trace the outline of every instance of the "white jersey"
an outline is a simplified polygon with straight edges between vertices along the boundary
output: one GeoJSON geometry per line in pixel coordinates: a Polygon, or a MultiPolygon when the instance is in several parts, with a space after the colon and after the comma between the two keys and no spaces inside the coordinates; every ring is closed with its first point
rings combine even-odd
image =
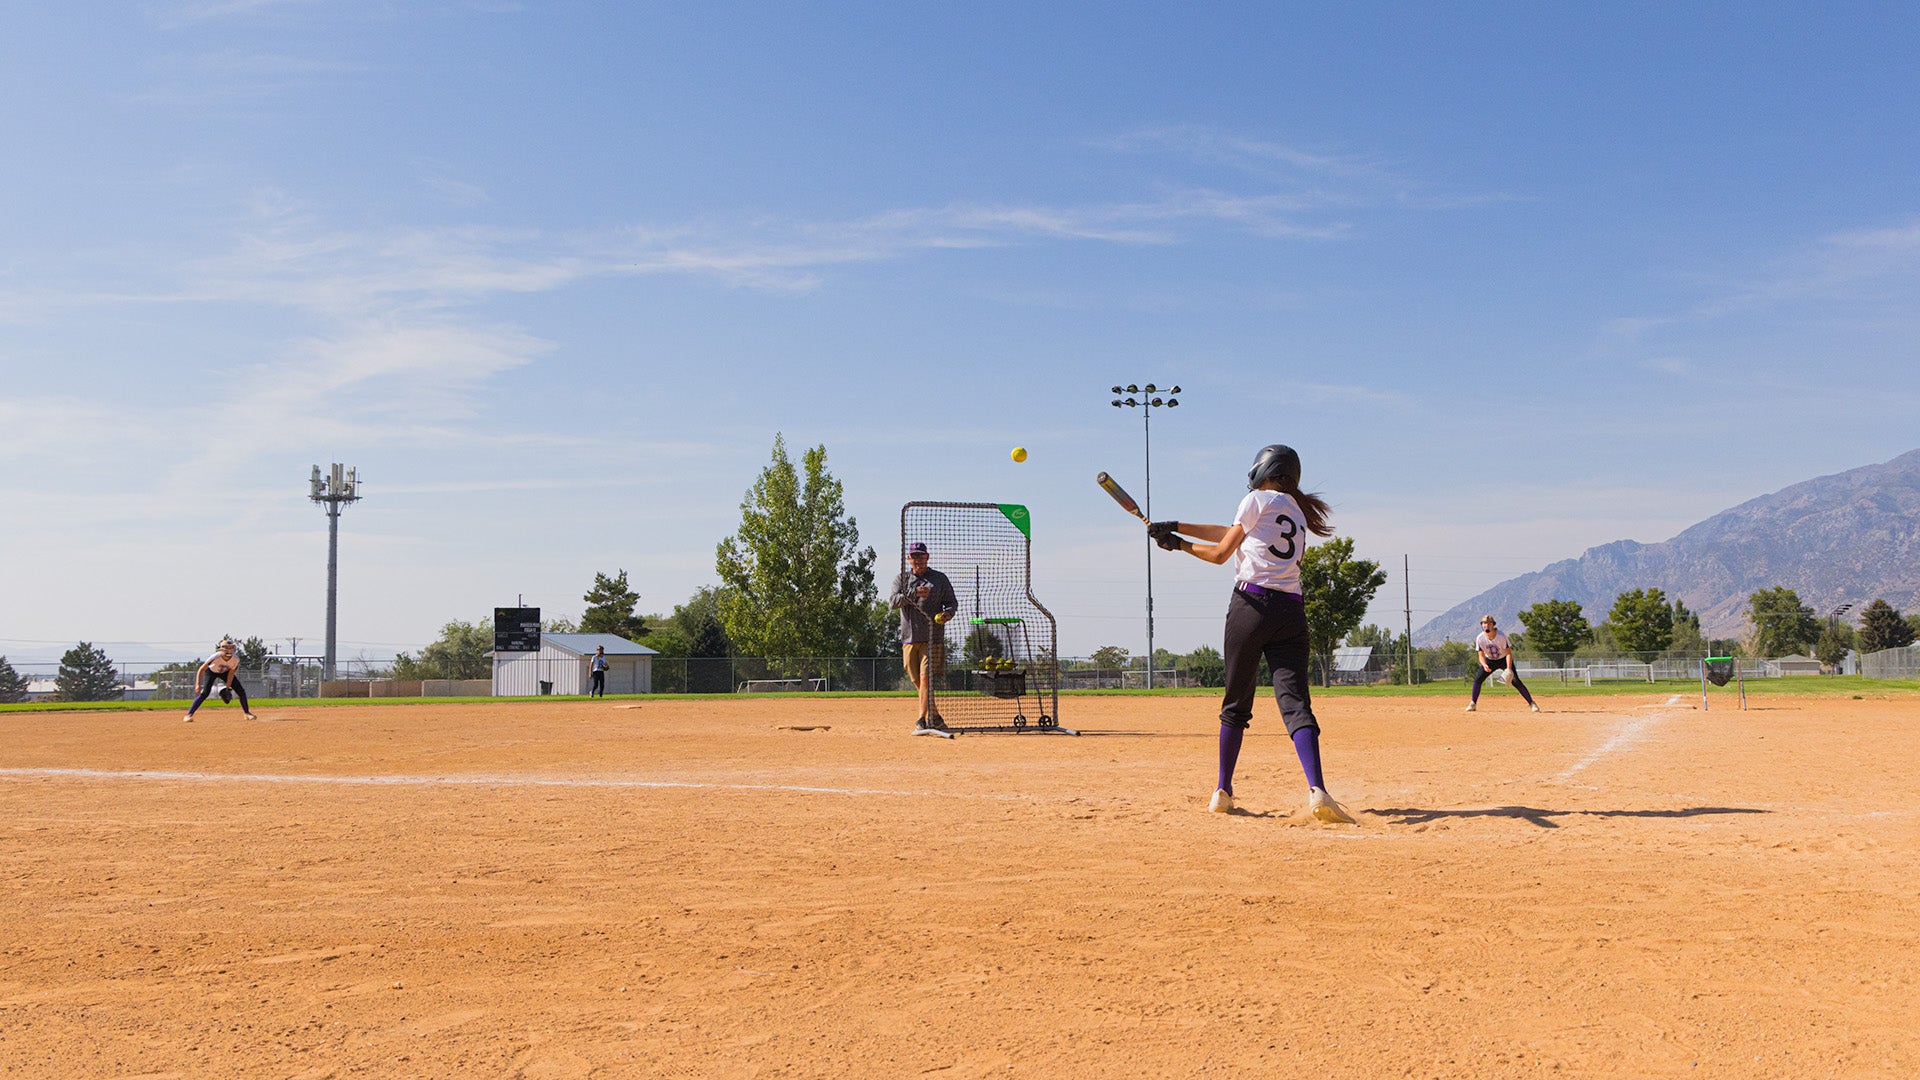
{"type": "Polygon", "coordinates": [[[1503,661],[1511,651],[1509,637],[1503,632],[1496,631],[1491,637],[1483,631],[1477,637],[1474,644],[1474,649],[1489,661],[1503,661]]]}
{"type": "Polygon", "coordinates": [[[1285,492],[1264,489],[1249,492],[1239,505],[1235,520],[1247,534],[1234,554],[1236,581],[1298,594],[1302,592],[1300,564],[1308,536],[1304,516],[1296,500],[1285,492]]]}

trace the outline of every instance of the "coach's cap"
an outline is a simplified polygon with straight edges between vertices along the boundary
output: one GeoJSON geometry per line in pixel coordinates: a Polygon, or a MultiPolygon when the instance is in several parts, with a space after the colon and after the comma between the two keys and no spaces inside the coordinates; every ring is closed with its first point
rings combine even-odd
{"type": "Polygon", "coordinates": [[[922,555],[928,554],[928,549],[925,543],[916,541],[909,544],[907,551],[909,555],[913,555],[917,554],[922,555]]]}

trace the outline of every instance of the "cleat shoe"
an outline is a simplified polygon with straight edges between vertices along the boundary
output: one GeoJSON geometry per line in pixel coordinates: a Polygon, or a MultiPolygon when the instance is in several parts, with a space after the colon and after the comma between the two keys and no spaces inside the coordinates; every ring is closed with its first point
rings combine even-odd
{"type": "Polygon", "coordinates": [[[1209,811],[1216,813],[1231,813],[1234,809],[1234,797],[1223,789],[1218,789],[1213,794],[1209,806],[1209,811]]]}
{"type": "Polygon", "coordinates": [[[252,721],[256,721],[259,719],[256,715],[249,713],[242,714],[246,720],[252,721]]]}
{"type": "Polygon", "coordinates": [[[1324,823],[1337,823],[1358,824],[1355,819],[1323,789],[1315,787],[1310,789],[1310,813],[1316,819],[1324,823]]]}
{"type": "Polygon", "coordinates": [[[921,731],[928,730],[928,724],[925,717],[918,717],[913,728],[917,731],[921,731]]]}
{"type": "Polygon", "coordinates": [[[949,729],[942,717],[936,715],[926,720],[926,726],[931,729],[945,731],[949,729]]]}
{"type": "Polygon", "coordinates": [[[191,714],[189,714],[184,717],[184,722],[190,723],[194,721],[195,717],[191,714]]]}
{"type": "Polygon", "coordinates": [[[1471,713],[1476,711],[1476,704],[1472,703],[1465,707],[1464,712],[1471,713]]]}
{"type": "Polygon", "coordinates": [[[1537,704],[1530,704],[1529,707],[1532,713],[1538,713],[1541,711],[1537,704]]]}

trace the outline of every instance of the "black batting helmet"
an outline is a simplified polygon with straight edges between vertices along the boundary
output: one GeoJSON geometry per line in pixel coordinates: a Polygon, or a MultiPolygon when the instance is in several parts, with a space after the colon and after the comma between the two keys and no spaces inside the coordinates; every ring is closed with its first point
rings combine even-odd
{"type": "Polygon", "coordinates": [[[1248,490],[1255,490],[1268,481],[1277,481],[1281,488],[1291,490],[1298,488],[1300,473],[1300,462],[1297,453],[1290,447],[1283,444],[1273,444],[1265,447],[1258,453],[1248,473],[1248,490]]]}

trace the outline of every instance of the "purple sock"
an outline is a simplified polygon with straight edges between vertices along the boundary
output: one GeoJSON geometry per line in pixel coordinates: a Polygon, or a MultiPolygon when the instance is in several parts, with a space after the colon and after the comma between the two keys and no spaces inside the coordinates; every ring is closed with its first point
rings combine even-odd
{"type": "Polygon", "coordinates": [[[1232,779],[1244,736],[1244,729],[1228,724],[1221,724],[1218,742],[1219,768],[1218,789],[1232,795],[1232,779]]]}
{"type": "Polygon", "coordinates": [[[1292,737],[1297,754],[1310,787],[1325,789],[1318,744],[1318,730],[1314,727],[1303,727],[1296,731],[1292,737]]]}

